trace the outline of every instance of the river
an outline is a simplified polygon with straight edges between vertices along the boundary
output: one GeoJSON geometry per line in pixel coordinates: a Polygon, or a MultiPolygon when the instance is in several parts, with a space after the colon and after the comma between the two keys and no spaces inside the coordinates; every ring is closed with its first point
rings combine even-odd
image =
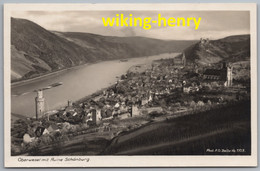
{"type": "MultiPolygon", "coordinates": [[[[106,61],[101,62],[93,64],[84,65],[42,77],[12,85],[11,90],[12,95],[32,91],[49,85],[58,82],[63,82],[63,85],[44,91],[45,105],[45,111],[56,109],[66,105],[67,101],[70,100],[74,101],[80,99],[93,93],[97,91],[107,87],[113,84],[117,81],[117,77],[127,72],[128,69],[132,66],[142,64],[148,64],[155,60],[163,58],[172,58],[178,55],[180,53],[172,53],[170,54],[162,54],[154,56],[134,58],[128,59],[128,61],[121,62],[120,60],[106,61]]],[[[36,93],[32,92],[27,94],[19,96],[11,96],[11,112],[13,113],[22,115],[28,117],[34,117],[35,113],[35,101],[36,93]]]]}

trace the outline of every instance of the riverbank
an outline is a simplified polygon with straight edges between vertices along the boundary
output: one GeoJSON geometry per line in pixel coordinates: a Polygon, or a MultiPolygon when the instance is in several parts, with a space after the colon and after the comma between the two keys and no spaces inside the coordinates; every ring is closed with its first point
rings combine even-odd
{"type": "Polygon", "coordinates": [[[16,82],[11,82],[11,88],[15,88],[17,86],[23,86],[24,84],[28,84],[35,81],[43,79],[47,77],[63,73],[64,72],[71,70],[76,69],[87,66],[93,64],[100,62],[101,61],[98,61],[94,63],[87,63],[80,65],[74,66],[72,67],[59,70],[48,73],[43,73],[45,74],[41,75],[31,78],[23,80],[15,81],[16,82]]]}
{"type": "MultiPolygon", "coordinates": [[[[117,61],[122,62],[122,59],[107,59],[109,60],[98,61],[90,63],[86,63],[79,65],[68,68],[66,68],[59,70],[48,73],[45,73],[35,77],[26,79],[18,80],[11,81],[11,87],[13,88],[17,86],[22,86],[23,84],[27,84],[31,82],[39,80],[44,78],[50,76],[65,72],[70,70],[75,69],[89,65],[98,64],[96,63],[102,62],[113,61],[117,61]]],[[[142,58],[146,58],[149,56],[145,56],[141,57],[135,57],[131,58],[123,59],[123,62],[127,62],[128,60],[142,58]]],[[[149,57],[159,56],[162,55],[166,55],[179,54],[181,53],[164,53],[162,54],[161,54],[150,56],[149,57]]]]}
{"type": "Polygon", "coordinates": [[[68,68],[63,69],[55,71],[49,73],[45,73],[42,75],[27,79],[23,80],[19,80],[17,81],[11,82],[11,87],[13,88],[17,86],[22,86],[23,84],[27,84],[31,82],[39,80],[49,76],[55,75],[60,73],[65,72],[70,70],[79,68],[85,66],[90,65],[90,63],[86,63],[86,64],[75,66],[68,68]]]}

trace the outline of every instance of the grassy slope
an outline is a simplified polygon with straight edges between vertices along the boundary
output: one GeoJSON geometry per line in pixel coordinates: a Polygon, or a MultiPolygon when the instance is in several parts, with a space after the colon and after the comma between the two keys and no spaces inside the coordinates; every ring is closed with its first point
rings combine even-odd
{"type": "Polygon", "coordinates": [[[187,154],[191,155],[216,154],[216,153],[206,153],[206,148],[215,149],[231,149],[242,148],[246,149],[246,153],[217,153],[219,154],[250,154],[250,102],[245,102],[239,104],[198,114],[185,116],[161,123],[155,123],[132,132],[124,134],[114,139],[104,152],[104,153],[109,155],[113,154],[142,155],[165,155],[169,154],[180,155],[187,154]]]}

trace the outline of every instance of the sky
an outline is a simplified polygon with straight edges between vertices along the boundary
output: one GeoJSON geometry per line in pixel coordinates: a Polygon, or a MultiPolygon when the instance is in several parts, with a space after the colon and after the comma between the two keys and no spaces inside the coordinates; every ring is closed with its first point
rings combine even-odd
{"type": "Polygon", "coordinates": [[[84,32],[98,34],[108,36],[118,36],[122,37],[129,36],[140,36],[160,39],[169,40],[197,40],[201,38],[217,39],[232,35],[245,34],[250,34],[250,13],[247,11],[20,11],[18,12],[12,12],[12,17],[27,19],[36,23],[48,30],[66,32],[84,32]],[[141,27],[104,27],[102,17],[114,17],[118,14],[123,14],[126,16],[133,15],[133,17],[150,17],[154,20],[158,18],[158,12],[163,17],[167,19],[171,17],[177,18],[178,17],[193,17],[197,18],[201,17],[201,21],[198,29],[196,31],[193,23],[188,27],[160,27],[153,23],[151,29],[145,30],[141,27]]]}

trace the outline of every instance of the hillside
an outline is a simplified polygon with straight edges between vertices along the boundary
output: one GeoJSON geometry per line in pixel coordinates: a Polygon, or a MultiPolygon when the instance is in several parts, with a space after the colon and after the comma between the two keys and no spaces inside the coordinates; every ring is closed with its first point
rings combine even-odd
{"type": "Polygon", "coordinates": [[[67,32],[63,33],[59,32],[53,32],[56,34],[70,41],[83,47],[91,49],[94,51],[99,49],[99,53],[103,53],[104,57],[109,59],[120,58],[124,58],[144,56],[154,55],[167,52],[182,52],[186,48],[198,41],[188,41],[176,40],[168,41],[150,38],[142,37],[123,37],[107,36],[103,36],[87,33],[67,32]]]}
{"type": "Polygon", "coordinates": [[[169,52],[180,52],[197,41],[167,41],[141,37],[118,37],[104,36],[86,33],[81,33],[69,32],[65,33],[59,32],[51,32],[36,24],[28,20],[13,18],[11,20],[11,80],[14,81],[30,78],[38,76],[55,71],[83,64],[105,60],[117,59],[146,56],[169,52]]]}
{"type": "Polygon", "coordinates": [[[94,55],[85,49],[81,48],[77,45],[70,42],[48,31],[36,24],[27,20],[20,19],[16,19],[12,18],[11,23],[11,58],[12,80],[19,78],[26,78],[42,73],[50,71],[54,71],[60,69],[84,63],[87,61],[94,61],[94,55]]]}
{"type": "Polygon", "coordinates": [[[216,63],[223,60],[229,62],[235,62],[243,60],[249,60],[250,56],[250,35],[237,35],[235,36],[231,36],[221,39],[215,40],[201,39],[201,41],[191,46],[186,49],[185,50],[186,57],[188,61],[197,63],[202,65],[213,64],[211,63],[216,63]]]}
{"type": "Polygon", "coordinates": [[[250,142],[250,101],[239,102],[239,103],[226,106],[222,108],[218,108],[208,111],[200,112],[195,114],[183,116],[161,122],[151,122],[151,123],[132,131],[127,132],[123,132],[113,139],[101,155],[250,155],[251,151],[250,142]],[[222,153],[214,151],[210,152],[206,149],[213,149],[238,149],[240,148],[245,149],[245,152],[228,152],[222,153]]]}

